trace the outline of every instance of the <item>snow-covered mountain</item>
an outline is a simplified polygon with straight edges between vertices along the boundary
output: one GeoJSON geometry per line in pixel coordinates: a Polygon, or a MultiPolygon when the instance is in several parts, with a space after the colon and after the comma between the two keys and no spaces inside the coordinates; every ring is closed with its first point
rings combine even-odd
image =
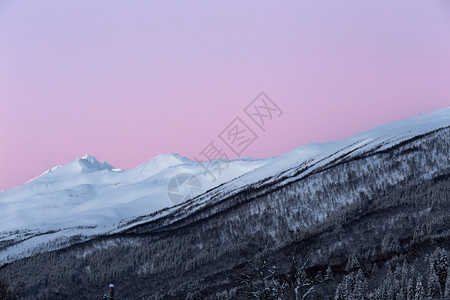
{"type": "MultiPolygon", "coordinates": [[[[186,202],[149,216],[140,218],[133,222],[129,222],[125,228],[131,228],[136,225],[158,220],[158,226],[169,226],[201,211],[206,207],[213,205],[214,201],[221,202],[225,199],[230,199],[248,190],[261,190],[260,195],[264,195],[270,190],[279,188],[304,179],[310,179],[308,191],[320,190],[324,178],[320,176],[320,172],[334,167],[349,161],[370,156],[393,148],[405,142],[410,141],[437,130],[450,127],[450,107],[438,111],[420,115],[407,119],[382,125],[344,140],[318,144],[311,144],[300,147],[279,157],[274,157],[266,164],[253,171],[249,172],[199,196],[192,201],[186,202]]],[[[424,175],[422,179],[432,178],[444,170],[450,170],[449,149],[440,153],[433,153],[435,163],[440,162],[440,169],[428,170],[423,166],[424,175]]],[[[401,170],[397,170],[396,177],[387,177],[380,174],[377,184],[382,185],[391,185],[402,181],[406,175],[401,170]]],[[[370,173],[370,168],[384,163],[375,159],[368,159],[370,165],[366,165],[366,172],[370,173]]],[[[334,199],[338,203],[343,204],[352,202],[344,192],[342,199],[334,199]]],[[[315,217],[320,218],[328,212],[325,208],[314,212],[315,217]]],[[[416,162],[418,167],[427,162],[424,160],[416,162]]],[[[366,192],[363,186],[360,191],[354,192],[366,192]]],[[[307,180],[303,180],[303,185],[307,184],[307,180]]],[[[256,192],[253,198],[259,197],[256,192]]],[[[117,232],[124,230],[122,226],[117,232]]],[[[450,141],[450,135],[446,138],[450,141]]],[[[417,159],[416,156],[409,159],[417,159]]]]}
{"type": "Polygon", "coordinates": [[[38,249],[51,241],[56,249],[70,242],[70,238],[87,239],[93,236],[106,233],[117,228],[121,221],[145,215],[167,207],[173,206],[175,202],[185,200],[266,164],[268,160],[241,159],[228,161],[216,161],[215,163],[224,165],[220,171],[214,169],[214,163],[197,162],[175,154],[160,155],[128,171],[117,169],[105,162],[100,162],[93,156],[89,154],[66,165],[53,167],[24,185],[0,193],[0,262],[10,256],[24,256],[29,249],[38,249]],[[180,198],[176,198],[177,186],[183,186],[181,180],[188,181],[189,177],[196,180],[195,195],[179,190],[180,198]],[[209,167],[212,173],[204,171],[209,167]]]}
{"type": "MultiPolygon", "coordinates": [[[[247,159],[216,162],[228,165],[215,180],[205,171],[204,165],[175,154],[161,155],[129,171],[117,169],[88,155],[63,166],[54,167],[31,181],[14,189],[0,193],[0,264],[24,256],[28,256],[40,251],[61,248],[73,243],[89,239],[96,235],[116,233],[132,228],[138,225],[158,220],[158,226],[169,226],[201,210],[206,206],[231,198],[249,188],[255,189],[264,186],[270,189],[280,187],[318,173],[346,161],[382,152],[406,141],[414,139],[436,130],[450,126],[450,107],[436,112],[421,115],[408,119],[383,125],[345,140],[321,144],[306,145],[279,157],[259,160],[247,159]],[[173,205],[174,198],[170,195],[182,194],[180,181],[189,183],[193,178],[192,185],[199,195],[192,200],[173,205]]],[[[379,178],[379,185],[394,184],[401,181],[403,175],[399,171],[396,178],[379,178]]],[[[443,162],[442,168],[449,168],[448,153],[437,153],[433,156],[443,162]]],[[[323,179],[316,176],[309,183],[313,192],[323,179]]],[[[323,215],[327,208],[322,208],[315,212],[318,219],[323,215]]],[[[336,205],[352,200],[348,198],[336,199],[336,205]]],[[[434,175],[430,172],[422,176],[430,178],[434,175]]],[[[375,165],[382,162],[367,160],[375,165]]],[[[263,189],[262,194],[266,193],[268,189],[263,189]]]]}
{"type": "MultiPolygon", "coordinates": [[[[12,262],[0,267],[0,281],[10,282],[23,299],[38,298],[66,298],[75,294],[85,298],[100,294],[105,281],[120,283],[120,294],[126,298],[185,299],[187,293],[197,288],[205,299],[217,292],[233,295],[248,288],[248,280],[239,284],[240,275],[255,272],[253,260],[258,261],[263,249],[272,264],[284,272],[292,269],[291,255],[310,258],[308,274],[331,267],[341,279],[349,257],[356,255],[370,275],[374,268],[371,284],[377,286],[386,257],[397,259],[404,254],[412,255],[411,260],[422,261],[416,250],[434,246],[448,246],[448,194],[450,167],[450,107],[439,111],[383,125],[345,140],[304,146],[279,157],[262,160],[243,159],[228,162],[229,168],[217,182],[212,182],[200,164],[174,154],[159,156],[129,171],[119,170],[88,155],[67,165],[54,168],[24,185],[0,194],[0,253],[1,263],[12,262]],[[185,193],[176,183],[183,183],[201,194],[173,205],[171,196],[185,193]],[[30,258],[15,261],[24,255],[30,258]],[[50,251],[61,248],[65,251],[50,251]]],[[[326,298],[333,293],[318,285],[319,298],[326,298]]],[[[258,285],[259,280],[256,274],[253,282],[258,285]]]]}

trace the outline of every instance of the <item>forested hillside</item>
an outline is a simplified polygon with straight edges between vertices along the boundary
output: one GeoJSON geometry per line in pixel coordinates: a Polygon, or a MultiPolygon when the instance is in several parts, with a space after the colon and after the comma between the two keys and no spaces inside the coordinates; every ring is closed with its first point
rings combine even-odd
{"type": "Polygon", "coordinates": [[[0,268],[0,280],[9,283],[11,289],[20,299],[62,299],[71,298],[98,299],[111,281],[117,286],[117,299],[254,299],[258,297],[268,299],[295,299],[295,295],[309,299],[390,299],[410,299],[412,285],[415,290],[423,286],[425,295],[429,292],[442,295],[446,293],[447,272],[443,262],[449,249],[450,183],[449,144],[450,128],[443,128],[387,148],[364,153],[357,156],[343,156],[309,173],[305,166],[298,166],[298,175],[295,181],[279,180],[257,183],[229,196],[223,191],[215,194],[207,204],[196,198],[165,216],[131,228],[111,236],[104,236],[57,251],[40,253],[30,258],[20,260],[0,268]]]}

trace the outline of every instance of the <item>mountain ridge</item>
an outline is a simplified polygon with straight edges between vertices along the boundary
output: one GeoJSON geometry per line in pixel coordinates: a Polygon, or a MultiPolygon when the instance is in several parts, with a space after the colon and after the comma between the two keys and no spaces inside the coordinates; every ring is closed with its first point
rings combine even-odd
{"type": "MultiPolygon", "coordinates": [[[[104,230],[89,223],[50,232],[0,232],[0,255],[4,256],[0,268],[0,279],[10,283],[21,298],[65,298],[75,294],[88,298],[100,293],[105,282],[114,282],[122,298],[185,299],[194,291],[201,299],[247,299],[252,287],[264,285],[254,267],[265,267],[266,258],[277,273],[272,291],[277,289],[277,282],[288,284],[286,292],[294,293],[295,284],[285,277],[293,267],[290,256],[295,254],[298,262],[309,257],[306,273],[315,285],[319,300],[333,296],[338,282],[352,279],[351,265],[348,272],[345,264],[356,256],[363,267],[363,275],[370,276],[371,291],[381,284],[379,278],[389,270],[388,262],[398,266],[399,255],[412,252],[411,261],[419,257],[413,250],[424,246],[428,255],[437,246],[448,247],[448,189],[450,169],[450,110],[388,124],[345,140],[304,146],[278,157],[252,165],[252,170],[216,185],[185,201],[147,214],[141,209],[138,218],[116,218],[119,222],[104,230]],[[330,266],[338,281],[322,285],[321,274],[330,266]],[[28,250],[29,258],[13,252],[17,247],[28,250]],[[83,289],[76,289],[71,285],[75,280],[83,289]],[[248,276],[243,282],[242,275],[248,276]]],[[[137,192],[131,181],[167,188],[166,176],[189,170],[183,165],[174,165],[148,179],[137,177],[139,169],[130,173],[129,182],[120,182],[113,194],[117,195],[121,187],[127,186],[114,209],[105,212],[104,200],[114,203],[112,198],[99,195],[73,209],[97,218],[102,214],[115,213],[130,207],[125,198],[137,192]]],[[[121,176],[127,172],[100,171],[82,174],[89,177],[101,174],[105,185],[105,173],[121,176]]],[[[87,195],[96,188],[92,184],[80,181],[80,190],[87,195]]],[[[414,263],[424,275],[422,263],[414,263]]],[[[244,160],[238,163],[252,163],[244,160]]]]}
{"type": "Polygon", "coordinates": [[[345,140],[303,146],[295,149],[281,156],[263,160],[241,159],[230,161],[231,169],[229,174],[222,175],[219,181],[211,183],[200,162],[196,162],[173,153],[160,155],[130,170],[117,172],[106,162],[101,163],[91,155],[78,159],[18,188],[0,194],[0,218],[1,222],[0,242],[7,242],[10,246],[0,250],[0,261],[10,261],[9,257],[20,257],[21,253],[42,243],[61,238],[68,238],[81,235],[88,239],[100,234],[117,233],[156,219],[167,220],[166,216],[173,216],[170,222],[185,218],[187,212],[191,213],[210,205],[217,199],[228,199],[244,191],[250,187],[286,185],[306,177],[325,167],[330,167],[341,161],[364,154],[386,150],[395,145],[433,131],[450,125],[450,107],[438,111],[379,126],[345,140]],[[168,187],[171,178],[184,173],[193,174],[202,179],[202,194],[186,202],[173,206],[168,197],[168,187]],[[54,180],[55,175],[67,166],[71,175],[64,180],[54,180]],[[73,172],[73,166],[80,167],[90,172],[73,172]],[[55,204],[56,198],[65,211],[61,212],[55,204]],[[165,197],[165,203],[161,202],[161,197],[165,197]],[[15,230],[19,233],[12,234],[15,230]]]}

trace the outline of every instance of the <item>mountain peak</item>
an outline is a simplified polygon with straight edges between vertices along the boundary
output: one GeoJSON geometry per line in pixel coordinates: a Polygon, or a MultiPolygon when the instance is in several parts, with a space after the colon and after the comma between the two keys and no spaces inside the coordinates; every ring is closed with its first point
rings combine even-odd
{"type": "Polygon", "coordinates": [[[77,166],[77,170],[79,168],[80,171],[87,171],[106,170],[110,170],[114,169],[114,167],[106,162],[104,161],[101,162],[95,158],[96,157],[90,154],[86,154],[81,158],[76,159],[75,161],[69,164],[69,165],[73,164],[73,165],[77,166]]]}
{"type": "Polygon", "coordinates": [[[193,163],[192,160],[175,153],[168,153],[166,154],[161,154],[154,157],[142,164],[134,168],[132,172],[136,172],[136,174],[142,174],[137,176],[143,176],[147,177],[158,173],[165,169],[181,165],[185,165],[185,164],[189,165],[193,163]]]}
{"type": "Polygon", "coordinates": [[[94,165],[98,165],[100,162],[92,155],[88,153],[88,154],[85,155],[81,158],[78,160],[83,160],[90,163],[90,164],[94,165]]]}
{"type": "Polygon", "coordinates": [[[93,160],[97,161],[97,159],[92,155],[88,153],[85,155],[80,159],[93,160]]]}

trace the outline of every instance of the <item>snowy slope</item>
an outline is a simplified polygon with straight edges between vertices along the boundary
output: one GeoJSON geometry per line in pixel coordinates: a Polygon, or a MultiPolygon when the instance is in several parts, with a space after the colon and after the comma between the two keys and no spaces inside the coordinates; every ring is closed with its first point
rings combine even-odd
{"type": "MultiPolygon", "coordinates": [[[[213,201],[220,201],[238,194],[251,186],[256,187],[267,186],[271,188],[276,188],[309,176],[316,173],[325,168],[331,167],[345,160],[350,160],[361,156],[368,155],[388,149],[401,143],[421,136],[439,129],[450,127],[450,106],[444,109],[403,120],[386,124],[344,140],[318,144],[312,144],[300,147],[282,156],[273,158],[270,162],[259,168],[222,185],[190,201],[160,212],[159,214],[141,218],[121,229],[128,228],[164,217],[164,222],[158,222],[159,226],[165,226],[187,217],[202,209],[213,201]]],[[[441,167],[445,169],[450,169],[450,148],[444,153],[438,153],[437,156],[447,163],[441,167]]],[[[431,171],[428,177],[430,178],[434,175],[431,171]]],[[[263,189],[262,194],[268,191],[263,189]]]]}
{"type": "Polygon", "coordinates": [[[75,242],[100,234],[119,232],[133,226],[163,217],[167,217],[163,222],[170,223],[175,222],[200,209],[211,202],[229,197],[245,189],[250,185],[280,186],[307,176],[344,159],[349,159],[387,149],[402,142],[450,125],[450,107],[439,111],[380,126],[345,140],[321,144],[306,145],[279,157],[261,160],[246,159],[229,161],[228,167],[215,182],[200,164],[175,154],[161,155],[129,171],[119,170],[104,162],[100,162],[88,155],[64,166],[55,167],[24,185],[11,190],[0,193],[0,263],[15,259],[14,254],[18,257],[33,254],[26,251],[39,251],[60,248],[75,242]],[[198,193],[207,192],[190,201],[186,201],[174,206],[169,197],[168,188],[180,174],[194,174],[202,186],[198,193]]]}
{"type": "MultiPolygon", "coordinates": [[[[205,172],[206,163],[199,163],[175,154],[160,155],[129,171],[116,169],[105,162],[99,162],[95,157],[88,155],[63,166],[57,166],[21,186],[0,193],[0,263],[10,255],[20,255],[23,251],[52,242],[54,248],[59,248],[78,235],[83,235],[82,240],[95,235],[107,233],[117,227],[120,221],[145,215],[174,205],[168,193],[168,187],[174,186],[173,178],[186,174],[193,175],[199,184],[197,193],[201,193],[265,164],[268,160],[241,159],[229,161],[220,174],[217,170],[211,174],[205,172]],[[15,243],[15,245],[2,250],[6,245],[15,243]]],[[[187,200],[192,195],[186,194],[187,200]]]]}

